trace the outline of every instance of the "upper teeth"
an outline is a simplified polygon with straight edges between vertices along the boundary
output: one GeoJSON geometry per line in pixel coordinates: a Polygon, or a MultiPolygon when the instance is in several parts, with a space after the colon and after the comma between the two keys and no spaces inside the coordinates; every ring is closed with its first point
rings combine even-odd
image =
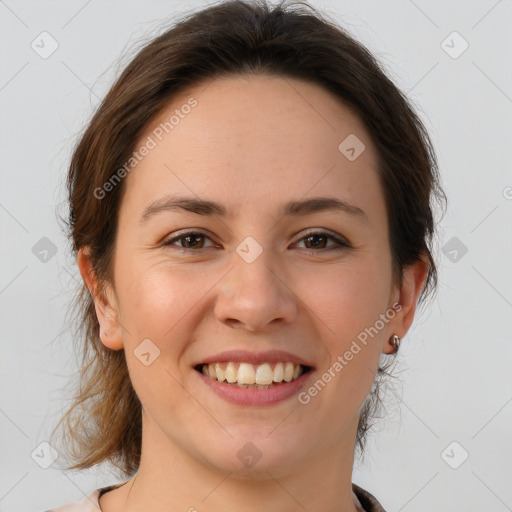
{"type": "Polygon", "coordinates": [[[303,367],[290,362],[282,363],[265,363],[258,365],[253,365],[245,362],[239,363],[232,362],[223,363],[202,364],[202,373],[221,382],[225,380],[229,383],[267,385],[284,381],[289,382],[299,377],[303,371],[303,367]],[[271,365],[276,365],[273,369],[271,365]]]}

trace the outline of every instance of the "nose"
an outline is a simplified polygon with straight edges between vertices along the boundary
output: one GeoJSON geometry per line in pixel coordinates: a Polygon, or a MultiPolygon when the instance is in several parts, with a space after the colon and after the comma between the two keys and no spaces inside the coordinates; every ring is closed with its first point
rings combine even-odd
{"type": "Polygon", "coordinates": [[[235,253],[233,266],[218,286],[219,291],[215,306],[215,316],[221,322],[231,327],[248,331],[265,331],[271,325],[291,323],[296,317],[298,309],[297,300],[293,292],[293,287],[288,278],[276,265],[272,265],[269,251],[263,251],[253,262],[249,263],[235,253]]]}

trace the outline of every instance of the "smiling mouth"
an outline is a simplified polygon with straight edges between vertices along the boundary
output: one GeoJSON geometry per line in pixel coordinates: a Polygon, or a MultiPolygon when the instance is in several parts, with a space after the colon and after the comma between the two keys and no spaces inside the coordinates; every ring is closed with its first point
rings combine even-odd
{"type": "Polygon", "coordinates": [[[213,380],[239,387],[249,389],[270,389],[293,381],[297,379],[302,375],[312,370],[311,367],[306,366],[289,362],[265,363],[257,365],[244,362],[219,362],[208,364],[197,364],[194,369],[213,380]]]}

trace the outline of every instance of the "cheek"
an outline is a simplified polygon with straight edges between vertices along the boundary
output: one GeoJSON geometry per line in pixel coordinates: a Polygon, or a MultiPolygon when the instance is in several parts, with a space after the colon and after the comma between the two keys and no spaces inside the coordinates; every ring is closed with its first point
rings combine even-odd
{"type": "Polygon", "coordinates": [[[198,279],[197,275],[169,270],[154,268],[139,274],[135,274],[131,281],[129,293],[125,295],[123,303],[123,313],[128,316],[128,323],[132,324],[137,332],[145,336],[163,340],[165,334],[172,330],[193,308],[200,298],[206,294],[209,288],[206,284],[204,279],[198,279]]]}
{"type": "Polygon", "coordinates": [[[127,364],[134,388],[144,406],[157,415],[165,403],[167,414],[172,414],[183,400],[183,390],[180,384],[184,378],[184,369],[179,366],[181,355],[190,343],[192,322],[198,322],[197,315],[200,310],[200,300],[213,287],[196,273],[186,272],[160,264],[148,266],[125,266],[126,274],[118,273],[121,310],[121,321],[125,331],[123,336],[124,340],[127,364]],[[150,353],[145,362],[142,354],[150,353]]]}
{"type": "Polygon", "coordinates": [[[173,265],[166,261],[145,262],[134,258],[130,265],[125,265],[124,274],[120,270],[117,276],[121,308],[121,322],[125,328],[124,339],[125,345],[132,353],[143,340],[149,339],[155,343],[160,351],[160,364],[176,372],[182,354],[190,343],[196,328],[207,316],[211,307],[212,290],[225,272],[218,272],[213,269],[202,271],[192,264],[173,265]]]}
{"type": "Polygon", "coordinates": [[[367,259],[356,264],[346,265],[340,264],[338,268],[315,273],[314,286],[310,285],[312,279],[303,277],[299,295],[314,314],[310,315],[318,327],[318,332],[328,354],[328,360],[320,375],[329,390],[326,395],[332,393],[331,398],[335,403],[344,403],[354,407],[363,402],[375,377],[382,347],[383,329],[377,333],[371,329],[385,311],[388,289],[385,285],[386,274],[382,264],[376,259],[372,261],[367,259]]]}
{"type": "Polygon", "coordinates": [[[331,349],[341,349],[367,327],[373,325],[385,308],[388,289],[385,282],[386,273],[384,268],[376,261],[372,261],[368,258],[358,261],[354,258],[338,264],[328,265],[313,272],[303,272],[295,278],[300,285],[295,287],[299,297],[313,314],[312,317],[317,321],[326,340],[330,340],[331,349]]]}
{"type": "MultiPolygon", "coordinates": [[[[125,261],[117,276],[120,296],[122,321],[128,332],[139,340],[149,338],[166,344],[170,338],[176,339],[191,322],[202,322],[198,316],[208,314],[207,308],[211,302],[209,298],[222,273],[219,269],[204,269],[200,272],[191,265],[170,265],[167,261],[148,264],[134,259],[125,261]]],[[[292,289],[302,313],[317,325],[317,332],[328,345],[332,345],[334,349],[343,348],[343,340],[348,341],[375,322],[385,304],[387,288],[383,284],[385,272],[381,264],[368,258],[354,257],[341,262],[315,265],[289,274],[292,289]]]]}

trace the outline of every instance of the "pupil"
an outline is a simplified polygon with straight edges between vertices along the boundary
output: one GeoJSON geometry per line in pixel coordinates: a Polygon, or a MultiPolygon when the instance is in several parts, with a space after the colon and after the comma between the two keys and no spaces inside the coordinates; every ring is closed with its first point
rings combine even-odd
{"type": "MultiPolygon", "coordinates": [[[[190,245],[190,239],[197,239],[201,237],[203,235],[187,235],[187,236],[183,238],[185,239],[187,244],[190,245]]],[[[198,244],[196,243],[197,244],[192,244],[192,246],[196,246],[198,244]]]]}
{"type": "MultiPolygon", "coordinates": [[[[321,235],[314,235],[310,236],[306,239],[309,241],[313,239],[316,239],[321,238],[325,239],[325,237],[321,235]]],[[[319,244],[313,244],[315,247],[319,244]]]]}

